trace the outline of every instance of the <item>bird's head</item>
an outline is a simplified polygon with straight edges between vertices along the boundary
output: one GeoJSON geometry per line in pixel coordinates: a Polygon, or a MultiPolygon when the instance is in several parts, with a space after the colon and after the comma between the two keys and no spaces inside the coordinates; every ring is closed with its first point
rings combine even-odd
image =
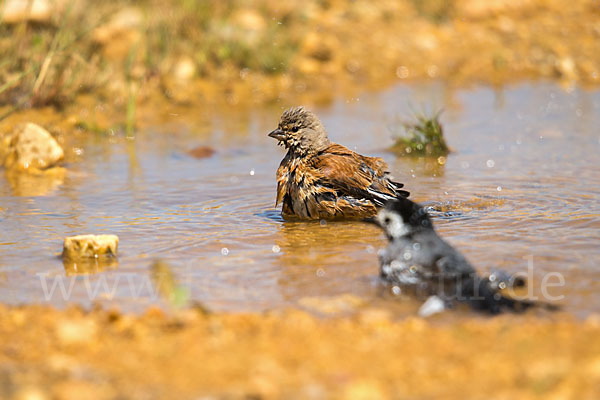
{"type": "Polygon", "coordinates": [[[372,221],[382,228],[389,240],[391,240],[412,234],[418,231],[425,230],[429,230],[433,229],[433,225],[429,216],[425,208],[406,198],[400,197],[396,200],[390,200],[385,205],[378,213],[372,221]]]}
{"type": "Polygon", "coordinates": [[[321,122],[315,114],[303,107],[294,107],[287,110],[282,114],[277,128],[267,135],[278,140],[279,144],[299,155],[304,155],[312,153],[316,153],[326,148],[330,143],[325,130],[321,122]]]}

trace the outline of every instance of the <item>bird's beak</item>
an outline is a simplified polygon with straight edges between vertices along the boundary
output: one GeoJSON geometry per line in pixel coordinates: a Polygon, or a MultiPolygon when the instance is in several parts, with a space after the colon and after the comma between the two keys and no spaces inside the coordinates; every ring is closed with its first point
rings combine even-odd
{"type": "Polygon", "coordinates": [[[278,140],[281,141],[285,138],[285,134],[284,133],[281,129],[277,128],[269,133],[268,136],[278,140]]]}
{"type": "Polygon", "coordinates": [[[381,228],[381,226],[377,218],[375,217],[370,217],[363,219],[363,222],[370,223],[368,224],[373,224],[381,228]]]}

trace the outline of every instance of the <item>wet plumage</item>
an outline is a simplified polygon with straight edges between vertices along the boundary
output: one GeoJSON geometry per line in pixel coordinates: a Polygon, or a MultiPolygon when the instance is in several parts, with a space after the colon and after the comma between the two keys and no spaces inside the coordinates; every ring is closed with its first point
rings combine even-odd
{"type": "Polygon", "coordinates": [[[387,164],[380,158],[363,156],[329,140],[326,131],[318,118],[311,112],[302,107],[295,107],[284,112],[277,128],[269,134],[288,150],[277,171],[277,190],[276,205],[282,202],[282,216],[307,219],[363,218],[375,215],[378,208],[384,205],[387,200],[410,195],[407,191],[401,190],[403,184],[392,181],[387,170],[387,164]]]}
{"type": "MultiPolygon", "coordinates": [[[[388,247],[380,252],[380,276],[386,282],[399,287],[403,291],[422,298],[436,297],[447,306],[460,302],[469,303],[474,309],[494,314],[500,313],[504,310],[519,311],[538,305],[551,309],[557,308],[546,304],[510,298],[500,293],[502,287],[510,286],[512,282],[508,274],[496,273],[488,277],[480,276],[466,258],[438,235],[426,210],[422,207],[408,199],[389,201],[373,220],[384,230],[389,241],[388,247]]],[[[516,287],[525,283],[521,282],[516,287]]]]}

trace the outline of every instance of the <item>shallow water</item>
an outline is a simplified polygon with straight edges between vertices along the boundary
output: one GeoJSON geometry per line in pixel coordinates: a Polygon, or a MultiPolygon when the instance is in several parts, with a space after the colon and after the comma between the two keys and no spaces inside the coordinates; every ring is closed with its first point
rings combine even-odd
{"type": "MultiPolygon", "coordinates": [[[[67,175],[32,179],[0,175],[0,301],[7,303],[49,302],[61,306],[67,300],[87,305],[98,301],[137,311],[148,304],[162,303],[152,289],[149,265],[158,257],[170,262],[180,283],[187,287],[192,298],[215,310],[260,310],[310,304],[307,298],[352,293],[368,303],[405,304],[398,312],[414,311],[415,304],[391,297],[377,283],[377,251],[386,241],[377,228],[359,222],[313,223],[283,221],[274,207],[276,167],[285,153],[265,134],[275,127],[282,107],[275,106],[251,112],[224,110],[218,116],[173,114],[171,123],[138,133],[133,142],[118,135],[86,135],[72,139],[67,175]],[[95,274],[82,273],[81,266],[65,265],[58,256],[65,236],[87,233],[111,233],[120,236],[118,264],[98,267],[95,274]],[[197,145],[210,145],[218,151],[214,156],[199,160],[185,153],[197,145]]],[[[413,198],[445,211],[435,213],[436,228],[481,271],[500,268],[513,272],[529,270],[534,295],[543,296],[542,281],[551,271],[564,277],[565,285],[546,288],[549,296],[560,296],[566,311],[582,316],[600,311],[600,201],[600,92],[577,89],[568,92],[552,84],[533,83],[494,90],[484,87],[452,91],[442,85],[398,86],[379,93],[366,93],[352,99],[341,99],[329,106],[314,108],[328,129],[331,139],[367,155],[381,156],[389,163],[394,177],[405,183],[413,198]],[[393,143],[391,132],[396,116],[410,117],[410,105],[428,104],[446,109],[442,116],[448,142],[454,151],[443,166],[431,161],[398,158],[384,150],[393,143]]],[[[546,278],[551,285],[560,282],[555,274],[546,278]]]]}

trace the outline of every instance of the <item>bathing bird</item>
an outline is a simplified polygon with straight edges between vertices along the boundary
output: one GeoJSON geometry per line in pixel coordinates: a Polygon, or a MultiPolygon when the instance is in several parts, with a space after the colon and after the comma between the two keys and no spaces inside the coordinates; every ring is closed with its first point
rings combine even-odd
{"type": "Polygon", "coordinates": [[[389,200],[408,196],[409,192],[402,190],[403,184],[393,181],[389,175],[387,164],[380,158],[363,156],[339,144],[331,142],[323,125],[315,114],[303,107],[293,107],[283,112],[276,129],[268,134],[287,149],[287,153],[281,162],[277,172],[277,185],[276,206],[282,202],[282,214],[283,218],[312,219],[357,219],[371,217],[389,200]]]}
{"type": "MultiPolygon", "coordinates": [[[[421,308],[421,314],[427,315],[451,307],[457,303],[466,303],[476,310],[492,314],[496,314],[506,311],[520,312],[537,305],[553,310],[557,306],[509,297],[501,293],[501,289],[511,284],[508,274],[497,273],[486,277],[480,276],[464,256],[436,233],[432,221],[425,208],[407,198],[399,198],[388,202],[378,213],[376,217],[369,220],[382,228],[389,242],[388,247],[379,252],[380,266],[380,276],[382,280],[394,286],[402,292],[427,300],[421,308]],[[431,312],[433,306],[436,310],[431,312]]],[[[524,285],[523,281],[517,282],[513,287],[524,285]]]]}

